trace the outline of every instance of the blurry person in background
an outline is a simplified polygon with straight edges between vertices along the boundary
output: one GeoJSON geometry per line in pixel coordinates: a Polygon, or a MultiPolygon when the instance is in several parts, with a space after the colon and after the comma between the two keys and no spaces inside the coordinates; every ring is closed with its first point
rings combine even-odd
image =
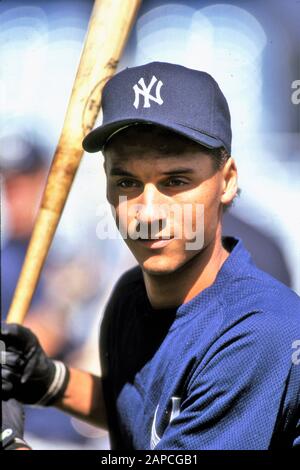
{"type": "MultiPolygon", "coordinates": [[[[64,358],[68,363],[77,364],[81,359],[87,337],[81,334],[76,334],[81,322],[93,321],[88,315],[88,304],[96,299],[99,303],[99,276],[88,260],[80,254],[80,258],[73,253],[65,250],[58,252],[54,248],[50,254],[33,299],[30,310],[24,324],[32,329],[49,355],[55,358],[64,358]]],[[[4,214],[0,217],[6,221],[1,236],[1,321],[5,320],[9,309],[30,238],[47,175],[49,164],[46,149],[39,143],[32,143],[30,139],[16,135],[1,139],[0,163],[2,182],[4,214]]],[[[59,441],[61,448],[75,448],[78,444],[81,448],[90,441],[86,436],[93,435],[94,431],[85,427],[83,434],[80,430],[80,425],[73,419],[54,410],[27,408],[26,412],[27,418],[27,430],[38,448],[56,447],[59,441]],[[79,431],[75,431],[74,424],[79,431]]]]}
{"type": "MultiPolygon", "coordinates": [[[[9,136],[1,140],[0,163],[1,174],[3,179],[4,200],[8,221],[8,228],[2,236],[2,248],[1,263],[3,268],[1,282],[1,305],[2,319],[6,317],[12,298],[33,226],[39,201],[46,178],[48,165],[45,150],[38,146],[19,136],[9,136]]],[[[42,281],[33,300],[33,305],[37,304],[41,297],[42,281]]]]}

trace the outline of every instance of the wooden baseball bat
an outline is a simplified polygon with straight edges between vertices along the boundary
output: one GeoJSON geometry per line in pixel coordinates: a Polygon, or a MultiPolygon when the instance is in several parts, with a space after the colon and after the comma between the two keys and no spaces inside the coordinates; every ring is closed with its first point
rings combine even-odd
{"type": "Polygon", "coordinates": [[[85,136],[94,126],[101,104],[101,95],[103,87],[107,81],[114,73],[140,5],[141,0],[95,0],[87,34],[76,77],[74,83],[62,130],[49,173],[41,203],[22,269],[7,318],[8,322],[22,323],[28,310],[42,269],[50,247],[76,172],[83,154],[82,141],[85,136]]]}

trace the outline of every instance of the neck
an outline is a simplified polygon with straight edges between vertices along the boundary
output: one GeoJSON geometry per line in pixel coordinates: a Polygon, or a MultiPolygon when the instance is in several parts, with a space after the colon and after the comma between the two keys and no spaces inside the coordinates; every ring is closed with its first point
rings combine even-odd
{"type": "Polygon", "coordinates": [[[221,236],[221,227],[214,239],[181,268],[172,273],[156,276],[144,272],[144,279],[148,297],[152,306],[157,309],[179,306],[189,301],[195,296],[208,287],[212,285],[224,261],[228,258],[229,254],[222,245],[221,236]]]}

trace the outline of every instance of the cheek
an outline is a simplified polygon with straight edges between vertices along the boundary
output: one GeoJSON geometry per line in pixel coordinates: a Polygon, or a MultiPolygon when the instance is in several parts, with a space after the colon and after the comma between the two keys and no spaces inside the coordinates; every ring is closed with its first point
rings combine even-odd
{"type": "Polygon", "coordinates": [[[127,199],[121,202],[118,197],[116,201],[113,200],[114,216],[118,229],[121,233],[123,237],[130,237],[130,233],[135,233],[136,225],[135,210],[135,206],[128,203],[127,199]]]}
{"type": "Polygon", "coordinates": [[[117,200],[115,192],[109,184],[107,182],[106,193],[106,197],[108,202],[116,208],[117,202],[117,200]]]}
{"type": "Polygon", "coordinates": [[[197,234],[199,239],[204,237],[204,243],[207,238],[208,234],[215,231],[219,220],[219,212],[221,192],[220,189],[220,183],[217,178],[212,177],[211,179],[204,182],[197,188],[193,192],[189,198],[192,204],[192,210],[189,216],[185,218],[185,226],[187,231],[191,231],[192,227],[192,234],[197,234]]]}
{"type": "Polygon", "coordinates": [[[199,194],[198,196],[200,201],[204,207],[205,214],[217,213],[220,203],[221,196],[222,192],[221,182],[219,176],[220,175],[215,175],[209,179],[202,184],[200,188],[199,194]]]}
{"type": "MultiPolygon", "coordinates": [[[[203,207],[205,212],[211,212],[218,208],[220,204],[221,192],[221,185],[218,177],[214,176],[200,184],[199,186],[189,193],[188,197],[185,199],[184,203],[188,203],[195,207],[198,205],[203,207]]],[[[196,218],[196,211],[194,210],[193,214],[196,218]]]]}

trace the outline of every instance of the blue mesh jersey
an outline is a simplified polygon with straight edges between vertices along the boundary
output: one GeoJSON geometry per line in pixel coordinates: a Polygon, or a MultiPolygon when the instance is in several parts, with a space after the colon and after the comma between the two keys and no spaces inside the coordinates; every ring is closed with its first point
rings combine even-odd
{"type": "Polygon", "coordinates": [[[133,268],[120,278],[106,307],[100,333],[100,354],[105,402],[107,410],[111,449],[199,450],[274,449],[300,446],[300,299],[294,292],[255,266],[242,241],[226,236],[222,242],[230,254],[218,273],[215,282],[188,302],[174,309],[154,310],[148,300],[140,266],[133,268]]]}

